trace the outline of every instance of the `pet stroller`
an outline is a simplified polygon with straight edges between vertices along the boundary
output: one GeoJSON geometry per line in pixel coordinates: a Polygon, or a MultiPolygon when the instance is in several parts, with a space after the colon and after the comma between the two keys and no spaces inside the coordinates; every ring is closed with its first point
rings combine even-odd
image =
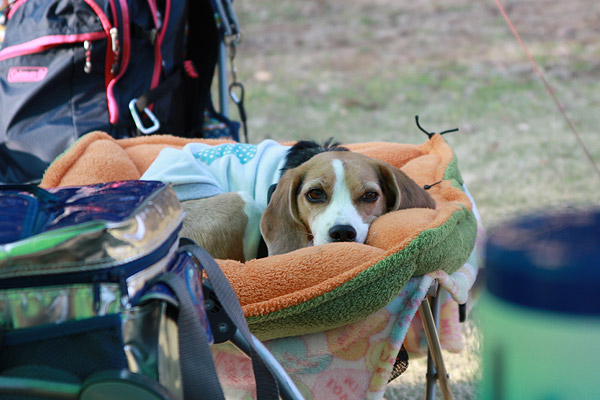
{"type": "MultiPolygon", "coordinates": [[[[404,342],[411,351],[423,350],[422,332],[426,332],[432,355],[431,369],[427,379],[429,388],[439,379],[447,396],[446,376],[440,355],[437,335],[432,322],[447,315],[441,340],[457,332],[453,320],[458,319],[457,304],[464,304],[476,275],[476,262],[473,250],[477,233],[476,211],[464,187],[453,151],[440,135],[434,135],[420,146],[397,143],[361,143],[347,146],[352,150],[383,160],[401,168],[421,185],[433,185],[430,191],[440,206],[435,210],[403,210],[378,221],[373,240],[364,245],[349,243],[323,249],[303,249],[285,256],[251,261],[245,265],[229,260],[217,260],[236,293],[251,330],[266,346],[291,377],[305,398],[380,398],[396,366],[400,369],[401,362],[395,362],[404,342]],[[442,296],[435,296],[431,313],[425,299],[435,281],[452,294],[452,299],[439,304],[442,296]],[[411,328],[419,318],[414,316],[421,306],[425,329],[411,328]],[[281,282],[278,286],[264,291],[264,280],[281,282]],[[281,279],[281,265],[286,265],[287,279],[281,279]]],[[[119,139],[102,132],[93,132],[83,136],[48,168],[41,185],[48,188],[139,179],[163,147],[180,148],[189,142],[205,140],[170,136],[147,136],[119,139]],[[103,160],[102,168],[98,168],[98,160],[103,160]]],[[[227,395],[235,398],[255,395],[250,365],[239,351],[227,345],[218,345],[211,348],[218,373],[227,395]]],[[[229,96],[230,88],[224,80],[226,68],[223,35],[219,40],[220,52],[221,99],[229,96]]],[[[232,127],[221,118],[207,118],[225,129],[232,127]]],[[[235,104],[243,107],[243,96],[239,93],[235,104]]],[[[221,111],[227,112],[221,100],[221,111]]],[[[230,135],[237,143],[238,136],[230,135]]]]}
{"type": "MultiPolygon", "coordinates": [[[[251,331],[262,341],[291,377],[305,398],[330,398],[344,393],[349,398],[381,398],[403,343],[411,351],[421,351],[427,341],[437,371],[444,371],[435,330],[431,321],[441,317],[441,341],[450,349],[460,347],[460,336],[458,304],[465,304],[477,273],[475,244],[477,235],[476,210],[462,182],[454,153],[441,135],[436,134],[420,145],[369,142],[346,145],[350,149],[399,166],[420,185],[441,182],[428,189],[438,204],[436,209],[408,209],[386,214],[373,222],[368,243],[338,243],[301,249],[286,254],[251,260],[245,263],[229,260],[216,260],[237,294],[251,331]],[[435,281],[449,292],[452,298],[435,297],[431,315],[425,299],[435,281]],[[421,339],[422,326],[429,338],[421,339]],[[414,317],[420,307],[422,318],[414,317]]],[[[180,149],[187,144],[206,140],[161,136],[115,139],[103,132],[93,132],[83,137],[67,152],[50,166],[42,182],[41,187],[59,187],[142,177],[137,169],[145,171],[164,147],[180,149]],[[99,156],[111,157],[111,164],[99,169],[96,164],[99,156]]],[[[246,358],[226,344],[212,347],[218,373],[228,395],[235,399],[252,396],[254,384],[246,358]]],[[[438,378],[447,388],[445,374],[430,370],[428,386],[432,386],[438,378]]],[[[207,141],[213,145],[235,144],[207,141]]]]}

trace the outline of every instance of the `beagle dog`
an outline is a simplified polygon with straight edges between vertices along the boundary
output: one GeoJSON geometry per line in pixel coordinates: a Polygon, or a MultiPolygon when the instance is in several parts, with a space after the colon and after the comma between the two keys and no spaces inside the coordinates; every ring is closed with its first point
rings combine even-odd
{"type": "Polygon", "coordinates": [[[241,192],[224,193],[211,197],[181,202],[186,214],[181,235],[190,238],[205,248],[214,258],[243,260],[257,257],[260,242],[265,243],[268,256],[290,252],[303,247],[345,241],[365,243],[371,221],[388,212],[408,208],[436,208],[435,200],[402,171],[386,163],[351,151],[330,141],[320,145],[311,141],[301,141],[287,150],[281,169],[281,176],[270,192],[270,199],[266,207],[258,205],[249,195],[241,192]]]}
{"type": "Polygon", "coordinates": [[[287,169],[283,174],[261,219],[260,229],[267,246],[269,255],[285,253],[302,247],[347,241],[365,243],[370,225],[375,218],[391,211],[409,208],[435,208],[436,204],[433,198],[402,171],[384,162],[335,146],[315,155],[295,168],[287,169]]]}

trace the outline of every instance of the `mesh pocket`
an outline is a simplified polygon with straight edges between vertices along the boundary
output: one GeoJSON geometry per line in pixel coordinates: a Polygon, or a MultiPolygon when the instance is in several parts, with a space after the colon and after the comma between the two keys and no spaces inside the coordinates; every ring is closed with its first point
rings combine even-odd
{"type": "Polygon", "coordinates": [[[0,350],[0,375],[10,370],[32,366],[47,367],[67,372],[81,380],[95,372],[108,369],[126,369],[127,365],[121,332],[121,321],[119,315],[112,315],[77,321],[71,321],[55,325],[45,325],[38,327],[5,332],[0,350]]]}

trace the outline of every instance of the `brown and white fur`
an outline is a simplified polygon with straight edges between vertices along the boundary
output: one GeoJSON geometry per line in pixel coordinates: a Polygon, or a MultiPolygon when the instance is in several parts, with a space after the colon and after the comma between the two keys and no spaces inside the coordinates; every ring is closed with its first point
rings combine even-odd
{"type": "Polygon", "coordinates": [[[261,220],[261,231],[268,247],[270,255],[283,253],[311,245],[318,245],[342,241],[353,241],[362,243],[366,240],[370,224],[376,218],[390,211],[408,208],[435,208],[435,200],[402,171],[388,164],[357,153],[336,151],[318,154],[298,167],[288,171],[283,175],[261,220]]]}
{"type": "Polygon", "coordinates": [[[207,249],[214,258],[244,260],[255,257],[261,233],[267,246],[269,256],[289,252],[303,247],[343,241],[365,242],[372,220],[388,212],[408,208],[435,208],[435,200],[402,171],[384,162],[339,148],[314,155],[296,167],[285,170],[264,213],[245,195],[238,193],[228,193],[211,198],[182,202],[187,215],[182,233],[207,249]]]}

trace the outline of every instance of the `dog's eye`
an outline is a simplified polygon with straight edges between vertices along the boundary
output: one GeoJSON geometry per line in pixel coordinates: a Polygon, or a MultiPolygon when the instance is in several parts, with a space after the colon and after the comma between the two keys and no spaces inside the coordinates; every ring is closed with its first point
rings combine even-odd
{"type": "Polygon", "coordinates": [[[323,190],[319,189],[312,189],[306,193],[306,198],[311,202],[324,202],[326,199],[326,194],[323,190]]]}
{"type": "Polygon", "coordinates": [[[373,202],[377,200],[379,196],[380,195],[376,192],[366,192],[361,196],[360,200],[366,202],[373,202]]]}

